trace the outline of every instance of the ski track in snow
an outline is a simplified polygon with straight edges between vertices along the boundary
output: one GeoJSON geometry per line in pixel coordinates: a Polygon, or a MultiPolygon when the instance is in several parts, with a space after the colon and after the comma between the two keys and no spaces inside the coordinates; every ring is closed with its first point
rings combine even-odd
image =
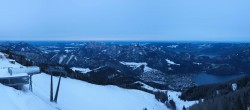
{"type": "Polygon", "coordinates": [[[66,55],[62,55],[61,57],[60,55],[59,63],[60,65],[63,61],[67,56],[66,55]]]}
{"type": "Polygon", "coordinates": [[[71,61],[74,56],[75,55],[71,55],[66,64],[67,64],[71,61]]]}

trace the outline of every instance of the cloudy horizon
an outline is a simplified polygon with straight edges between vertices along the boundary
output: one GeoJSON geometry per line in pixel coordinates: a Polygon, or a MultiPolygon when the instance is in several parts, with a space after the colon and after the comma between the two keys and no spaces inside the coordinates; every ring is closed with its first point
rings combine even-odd
{"type": "Polygon", "coordinates": [[[11,1],[1,1],[0,6],[0,40],[110,40],[151,41],[223,41],[250,42],[250,6],[250,1],[246,0],[219,0],[200,1],[198,0],[177,0],[173,1],[167,0],[160,0],[156,1],[148,0],[118,0],[78,0],[64,1],[56,0],[52,1],[46,0],[37,0],[39,1],[25,0],[21,1],[17,0],[11,1]]]}

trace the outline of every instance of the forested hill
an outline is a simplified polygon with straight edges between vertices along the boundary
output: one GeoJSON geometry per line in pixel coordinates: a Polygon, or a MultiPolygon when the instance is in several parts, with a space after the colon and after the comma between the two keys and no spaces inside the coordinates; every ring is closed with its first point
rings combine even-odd
{"type": "Polygon", "coordinates": [[[190,106],[190,110],[247,110],[247,107],[250,107],[250,76],[248,76],[237,80],[233,80],[225,83],[219,84],[215,84],[200,86],[191,88],[191,89],[185,91],[181,96],[182,99],[187,100],[200,100],[200,103],[196,104],[191,107],[190,106]]]}

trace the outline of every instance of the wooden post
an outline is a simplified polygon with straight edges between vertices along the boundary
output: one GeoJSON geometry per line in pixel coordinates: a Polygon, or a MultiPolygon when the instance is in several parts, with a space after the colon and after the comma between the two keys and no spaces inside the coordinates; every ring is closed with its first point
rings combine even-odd
{"type": "Polygon", "coordinates": [[[61,73],[59,79],[56,92],[54,102],[58,103],[57,102],[58,94],[60,86],[61,76],[62,76],[61,73]]]}
{"type": "Polygon", "coordinates": [[[50,91],[50,101],[53,102],[53,80],[52,71],[51,74],[51,78],[50,91]]]}

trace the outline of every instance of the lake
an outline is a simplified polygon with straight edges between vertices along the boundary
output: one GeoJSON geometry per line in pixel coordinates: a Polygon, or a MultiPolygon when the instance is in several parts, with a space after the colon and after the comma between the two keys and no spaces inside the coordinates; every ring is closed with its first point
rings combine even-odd
{"type": "Polygon", "coordinates": [[[238,78],[245,76],[249,75],[247,74],[245,74],[241,73],[243,74],[231,75],[226,75],[222,76],[220,75],[216,75],[205,73],[201,73],[194,75],[192,79],[196,84],[200,85],[211,84],[216,83],[220,83],[224,82],[238,78]]]}

